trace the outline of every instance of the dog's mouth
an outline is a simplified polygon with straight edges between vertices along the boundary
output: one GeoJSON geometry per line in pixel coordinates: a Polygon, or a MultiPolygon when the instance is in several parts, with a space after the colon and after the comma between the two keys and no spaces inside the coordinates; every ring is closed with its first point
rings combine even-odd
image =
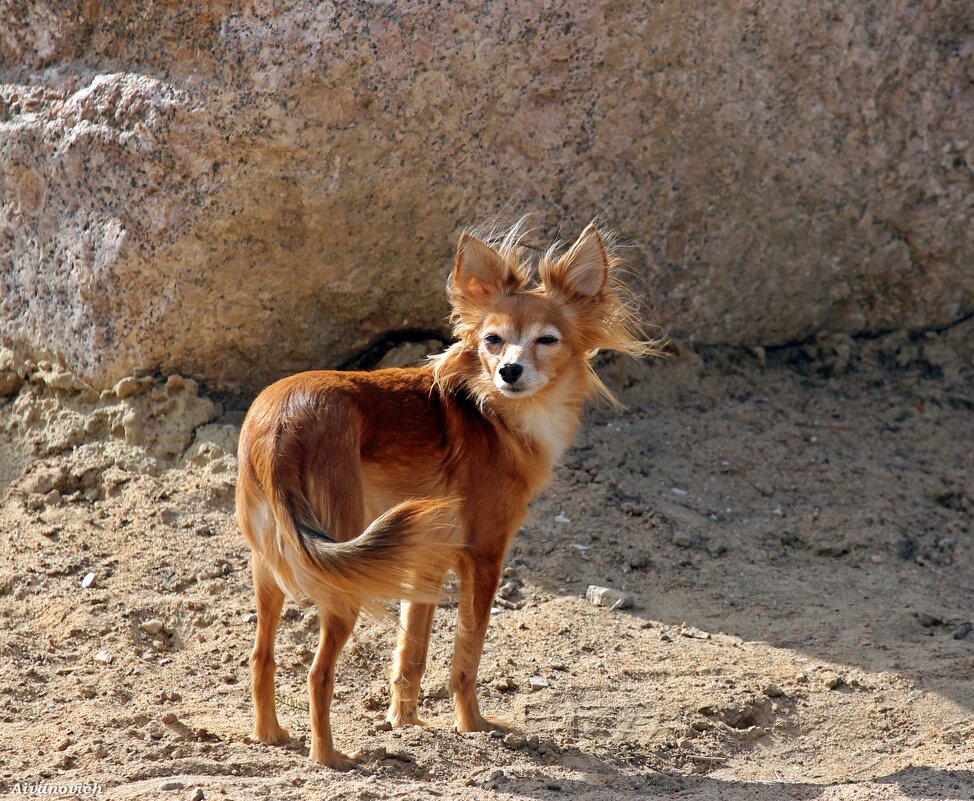
{"type": "Polygon", "coordinates": [[[498,386],[497,388],[503,396],[510,398],[522,398],[530,396],[535,391],[536,387],[531,387],[521,384],[505,384],[502,386],[498,386]]]}

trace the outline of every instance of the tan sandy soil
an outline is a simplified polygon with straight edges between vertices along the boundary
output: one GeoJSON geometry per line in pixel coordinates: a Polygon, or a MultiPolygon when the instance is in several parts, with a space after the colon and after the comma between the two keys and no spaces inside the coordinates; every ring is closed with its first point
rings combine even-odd
{"type": "Polygon", "coordinates": [[[483,708],[510,720],[521,735],[456,734],[445,692],[455,613],[449,595],[437,617],[421,710],[430,727],[384,731],[385,687],[396,628],[394,619],[362,619],[340,663],[334,723],[340,747],[365,752],[359,769],[343,775],[309,763],[305,679],[315,644],[316,614],[289,602],[278,641],[280,714],[293,742],[275,748],[252,741],[247,658],[254,630],[247,548],[232,520],[236,428],[241,418],[179,379],[132,380],[118,393],[95,393],[50,365],[6,365],[9,397],[0,402],[0,721],[0,791],[13,794],[17,784],[99,782],[103,798],[209,799],[654,799],[974,799],[974,634],[962,635],[974,616],[974,383],[970,323],[936,337],[889,336],[869,343],[828,339],[771,353],[690,349],[661,367],[606,360],[604,371],[629,406],[628,411],[594,410],[512,548],[479,675],[483,708]],[[596,608],[583,598],[590,583],[625,590],[635,602],[629,609],[596,608]],[[156,635],[142,629],[153,618],[164,625],[156,635]]]}

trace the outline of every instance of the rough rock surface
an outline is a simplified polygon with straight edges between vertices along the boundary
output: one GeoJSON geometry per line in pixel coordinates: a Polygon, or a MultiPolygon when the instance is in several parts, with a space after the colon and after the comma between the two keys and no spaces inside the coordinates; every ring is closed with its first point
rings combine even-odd
{"type": "Polygon", "coordinates": [[[485,216],[538,210],[538,238],[572,235],[596,212],[638,246],[636,265],[659,295],[670,332],[708,342],[776,344],[828,330],[850,333],[942,326],[974,309],[972,32],[968,0],[798,3],[737,0],[717,6],[684,0],[655,3],[350,3],[134,4],[113,0],[76,3],[4,0],[0,36],[0,334],[11,345],[62,360],[97,388],[141,368],[187,374],[216,386],[250,390],[290,370],[340,363],[385,331],[408,329],[443,334],[443,282],[458,229],[485,216]]]}

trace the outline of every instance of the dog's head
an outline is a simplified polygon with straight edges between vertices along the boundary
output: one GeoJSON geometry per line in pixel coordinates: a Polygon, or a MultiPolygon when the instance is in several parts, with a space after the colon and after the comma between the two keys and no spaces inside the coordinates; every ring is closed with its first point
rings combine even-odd
{"type": "MultiPolygon", "coordinates": [[[[565,392],[580,398],[596,392],[608,393],[591,369],[591,359],[599,349],[617,349],[636,355],[646,354],[648,344],[640,338],[632,296],[615,274],[619,263],[605,237],[593,223],[564,254],[552,247],[541,258],[538,265],[539,283],[531,287],[531,270],[521,258],[516,234],[507,236],[496,249],[466,231],[461,237],[448,287],[458,345],[454,346],[454,367],[461,368],[467,385],[480,400],[496,405],[565,392]]],[[[436,367],[446,367],[442,359],[436,367]]]]}

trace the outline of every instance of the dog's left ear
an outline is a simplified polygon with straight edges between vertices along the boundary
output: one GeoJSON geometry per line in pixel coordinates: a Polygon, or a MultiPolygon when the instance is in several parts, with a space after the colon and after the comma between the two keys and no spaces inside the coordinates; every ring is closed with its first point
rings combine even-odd
{"type": "Polygon", "coordinates": [[[595,224],[591,223],[582,233],[566,254],[552,264],[543,264],[540,271],[543,285],[547,291],[572,297],[588,298],[598,295],[604,287],[609,275],[609,261],[603,240],[595,224]]]}

